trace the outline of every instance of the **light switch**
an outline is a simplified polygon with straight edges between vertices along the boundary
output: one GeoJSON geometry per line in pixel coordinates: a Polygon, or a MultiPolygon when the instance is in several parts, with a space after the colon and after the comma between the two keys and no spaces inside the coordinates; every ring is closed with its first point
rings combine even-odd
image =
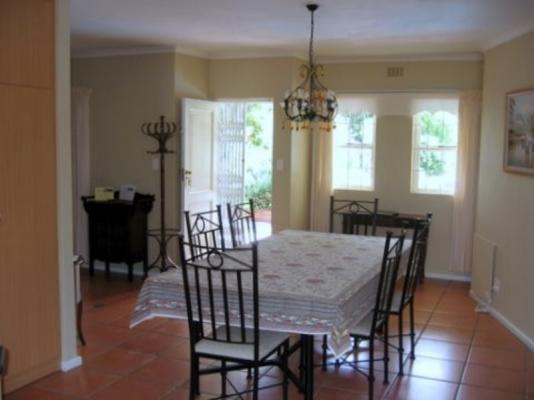
{"type": "Polygon", "coordinates": [[[277,171],[283,171],[284,169],[284,160],[282,159],[277,159],[276,166],[277,171]]]}

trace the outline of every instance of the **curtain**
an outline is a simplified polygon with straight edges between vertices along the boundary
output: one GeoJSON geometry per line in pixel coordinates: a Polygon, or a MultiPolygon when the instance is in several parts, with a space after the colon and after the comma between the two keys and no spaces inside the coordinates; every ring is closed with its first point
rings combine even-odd
{"type": "Polygon", "coordinates": [[[333,129],[333,123],[328,124],[320,123],[313,123],[309,133],[312,137],[311,175],[310,198],[310,230],[315,231],[329,232],[329,220],[330,198],[332,191],[332,161],[333,129]]]}
{"type": "Polygon", "coordinates": [[[74,253],[81,256],[88,261],[88,237],[87,216],[83,208],[80,197],[90,195],[90,104],[90,98],[92,89],[86,88],[73,88],[71,91],[71,125],[73,165],[73,179],[74,243],[74,253]]]}
{"type": "Polygon", "coordinates": [[[456,185],[453,208],[452,243],[451,256],[449,270],[454,272],[467,273],[471,272],[472,250],[474,230],[478,169],[478,161],[480,134],[481,104],[481,91],[469,91],[461,94],[459,101],[459,120],[458,153],[456,185]]]}

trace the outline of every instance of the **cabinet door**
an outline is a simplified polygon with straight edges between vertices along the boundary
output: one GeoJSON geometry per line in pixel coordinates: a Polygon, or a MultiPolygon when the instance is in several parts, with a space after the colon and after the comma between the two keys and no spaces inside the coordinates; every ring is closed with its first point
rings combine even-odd
{"type": "Polygon", "coordinates": [[[27,383],[57,368],[59,360],[59,325],[56,180],[56,156],[54,112],[54,92],[49,90],[0,84],[0,211],[2,218],[0,225],[0,341],[9,351],[9,367],[5,382],[7,391],[27,383]]]}
{"type": "Polygon", "coordinates": [[[52,88],[54,81],[54,0],[0,0],[0,83],[52,88]]]}

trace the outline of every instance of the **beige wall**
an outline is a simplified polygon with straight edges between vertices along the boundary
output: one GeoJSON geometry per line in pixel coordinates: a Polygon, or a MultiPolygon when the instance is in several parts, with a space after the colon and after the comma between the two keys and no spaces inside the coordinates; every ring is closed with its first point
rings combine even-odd
{"type": "Polygon", "coordinates": [[[495,295],[494,308],[518,328],[534,342],[534,292],[532,288],[534,281],[534,210],[534,177],[507,173],[503,172],[502,161],[504,138],[505,110],[505,93],[511,91],[534,87],[534,32],[490,50],[485,55],[483,106],[476,233],[497,244],[496,273],[501,282],[501,290],[495,295]]]}
{"type": "Polygon", "coordinates": [[[324,82],[326,86],[340,93],[358,91],[381,91],[428,90],[457,90],[480,89],[482,85],[482,61],[440,61],[438,62],[397,62],[329,64],[325,66],[325,75],[324,82]],[[388,67],[404,67],[404,76],[397,78],[387,78],[386,73],[388,67]]]}
{"type": "MultiPolygon", "coordinates": [[[[301,81],[298,71],[301,61],[294,58],[247,59],[231,60],[205,60],[181,55],[160,54],[82,59],[73,60],[73,84],[93,88],[92,109],[92,163],[96,163],[92,169],[92,184],[116,184],[134,179],[141,190],[157,193],[158,184],[157,173],[151,170],[150,157],[144,151],[152,147],[150,142],[139,133],[139,126],[142,122],[155,119],[163,110],[170,115],[173,102],[179,117],[180,99],[184,96],[197,98],[228,99],[266,98],[274,101],[273,198],[273,227],[275,231],[289,227],[307,229],[309,218],[309,193],[310,137],[304,132],[290,132],[283,128],[283,115],[278,106],[285,91],[301,81]],[[118,147],[124,149],[116,160],[111,157],[118,147]],[[283,171],[276,170],[277,160],[283,160],[283,171]],[[168,86],[171,80],[174,84],[174,95],[168,86]]],[[[378,122],[376,193],[344,193],[348,197],[379,196],[383,207],[404,211],[423,212],[431,211],[435,213],[433,240],[436,244],[430,249],[429,271],[447,274],[452,208],[452,198],[444,196],[414,195],[409,193],[411,122],[407,117],[382,117],[378,122]],[[389,181],[388,167],[402,172],[402,179],[389,181]],[[446,243],[438,247],[436,243],[446,243]]],[[[393,63],[406,69],[403,78],[386,78],[386,69],[390,63],[326,64],[325,84],[341,93],[368,91],[455,90],[480,89],[482,79],[482,63],[478,61],[460,61],[456,62],[429,62],[393,63]]],[[[178,157],[170,156],[168,168],[175,167],[168,175],[168,186],[169,220],[176,221],[179,185],[178,176],[178,157]]],[[[156,224],[156,209],[151,216],[152,225],[156,224]]],[[[178,143],[173,141],[170,146],[179,151],[178,143]]]]}
{"type": "Polygon", "coordinates": [[[400,211],[410,213],[424,213],[431,212],[434,214],[426,267],[428,273],[448,274],[449,257],[451,242],[452,208],[453,204],[451,196],[420,194],[410,193],[411,165],[412,122],[411,116],[379,116],[377,119],[375,165],[375,191],[336,191],[335,196],[342,199],[371,200],[375,197],[379,198],[379,209],[400,211]]]}
{"type": "MultiPolygon", "coordinates": [[[[410,116],[391,116],[383,115],[377,119],[375,191],[337,191],[336,196],[351,199],[366,199],[379,198],[382,209],[422,213],[430,212],[434,214],[427,265],[427,271],[436,274],[451,274],[448,270],[451,241],[452,210],[453,202],[450,196],[415,194],[410,192],[412,123],[410,116]]],[[[370,63],[348,64],[326,64],[326,75],[324,81],[326,85],[339,93],[373,92],[434,91],[458,91],[482,88],[482,61],[445,61],[440,62],[370,63]],[[398,78],[387,78],[386,71],[388,66],[403,66],[405,76],[398,78]]]]}
{"type": "MultiPolygon", "coordinates": [[[[90,180],[92,189],[96,186],[118,186],[123,183],[134,184],[139,192],[156,194],[156,200],[149,218],[149,226],[154,228],[159,227],[159,171],[152,170],[152,160],[158,156],[147,154],[147,150],[157,149],[157,142],[141,133],[140,128],[143,123],[155,121],[162,115],[174,122],[176,113],[174,75],[175,71],[175,59],[173,53],[160,54],[85,58],[72,60],[72,86],[92,88],[90,121],[91,163],[90,180]]],[[[177,169],[176,155],[170,154],[166,159],[167,178],[166,180],[168,221],[176,221],[176,201],[177,181],[171,172],[177,169]]],[[[176,148],[176,137],[169,142],[170,149],[176,148]]],[[[151,245],[151,255],[155,248],[151,245]]]]}

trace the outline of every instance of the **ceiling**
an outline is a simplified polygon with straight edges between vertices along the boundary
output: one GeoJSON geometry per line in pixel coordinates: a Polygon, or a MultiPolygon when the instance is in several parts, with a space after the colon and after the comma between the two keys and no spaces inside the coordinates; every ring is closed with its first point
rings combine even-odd
{"type": "MultiPolygon", "coordinates": [[[[302,56],[306,54],[309,35],[309,13],[304,6],[308,2],[301,0],[71,0],[72,47],[74,54],[82,55],[114,50],[177,48],[181,52],[212,58],[283,56],[302,56]]],[[[316,13],[316,54],[323,59],[390,56],[456,56],[477,53],[528,31],[534,29],[534,0],[319,0],[320,7],[316,13]]]]}

